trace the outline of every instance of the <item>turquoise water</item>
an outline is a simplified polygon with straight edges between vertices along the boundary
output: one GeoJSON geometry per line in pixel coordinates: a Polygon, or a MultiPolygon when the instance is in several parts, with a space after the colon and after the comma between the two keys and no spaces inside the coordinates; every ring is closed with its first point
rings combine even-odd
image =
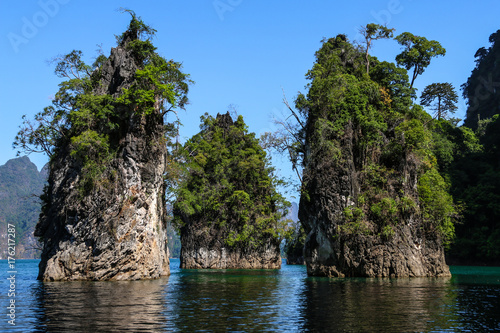
{"type": "Polygon", "coordinates": [[[439,332],[477,332],[500,331],[500,268],[482,267],[451,267],[453,278],[375,279],[335,279],[307,277],[305,267],[283,265],[282,270],[223,270],[219,271],[179,270],[179,261],[174,259],[171,263],[171,276],[161,280],[125,282],[72,282],[42,283],[36,280],[38,260],[17,260],[16,265],[16,327],[8,324],[9,287],[7,261],[0,261],[0,304],[3,311],[0,326],[1,332],[217,332],[439,332]]]}

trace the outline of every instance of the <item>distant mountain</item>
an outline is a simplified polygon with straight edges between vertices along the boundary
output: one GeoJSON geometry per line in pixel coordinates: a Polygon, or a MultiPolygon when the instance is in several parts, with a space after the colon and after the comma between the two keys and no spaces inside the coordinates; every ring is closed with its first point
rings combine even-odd
{"type": "Polygon", "coordinates": [[[40,204],[38,196],[41,194],[48,175],[47,165],[39,172],[35,164],[33,164],[27,156],[9,160],[5,165],[0,166],[0,259],[7,259],[7,228],[8,224],[15,225],[16,231],[16,258],[38,258],[40,253],[36,248],[37,242],[33,235],[34,229],[37,222],[40,211],[40,204]]]}
{"type": "Polygon", "coordinates": [[[295,202],[291,202],[291,206],[289,209],[288,213],[285,218],[285,219],[289,219],[293,221],[294,222],[298,222],[298,204],[295,202]]]}

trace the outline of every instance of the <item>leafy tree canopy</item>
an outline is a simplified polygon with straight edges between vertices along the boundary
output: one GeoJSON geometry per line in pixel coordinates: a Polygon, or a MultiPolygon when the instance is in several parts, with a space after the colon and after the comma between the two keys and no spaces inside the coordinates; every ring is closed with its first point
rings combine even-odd
{"type": "MultiPolygon", "coordinates": [[[[307,95],[299,94],[295,102],[296,109],[306,118],[305,130],[299,127],[299,132],[292,134],[293,137],[304,138],[303,131],[307,134],[301,143],[304,164],[310,170],[315,170],[328,161],[337,161],[340,169],[347,158],[345,145],[352,139],[352,147],[348,151],[353,153],[354,168],[360,175],[360,192],[353,206],[348,206],[344,212],[345,223],[340,226],[339,233],[362,233],[379,235],[385,239],[392,237],[398,221],[403,220],[410,214],[420,214],[427,231],[441,235],[447,245],[454,238],[454,225],[458,212],[449,191],[449,184],[440,175],[433,150],[432,119],[420,106],[412,103],[415,91],[408,79],[407,70],[390,63],[371,58],[370,76],[366,75],[365,60],[366,51],[351,44],[343,34],[323,41],[322,47],[316,52],[316,61],[306,76],[309,80],[307,95]],[[418,176],[418,194],[406,187],[399,174],[409,159],[415,163],[418,176]]],[[[420,47],[424,47],[429,57],[431,53],[441,54],[445,52],[431,42],[432,50],[428,50],[429,46],[421,45],[426,39],[419,38],[408,44],[412,54],[420,47]]],[[[421,73],[430,61],[425,58],[415,58],[416,73],[421,73]]],[[[305,201],[311,200],[307,191],[307,186],[304,182],[302,195],[305,201]]]]}
{"type": "Polygon", "coordinates": [[[394,28],[387,28],[386,26],[373,23],[369,23],[364,27],[362,27],[360,31],[365,39],[366,53],[365,52],[366,64],[366,71],[369,75],[370,69],[369,50],[374,40],[383,39],[388,39],[393,37],[394,28]]]}
{"type": "MultiPolygon", "coordinates": [[[[91,66],[84,63],[82,52],[76,50],[54,59],[56,75],[64,80],[59,85],[59,89],[51,105],[35,115],[33,121],[23,116],[23,122],[13,144],[21,153],[42,152],[52,158],[61,151],[79,161],[82,169],[81,185],[83,189],[90,189],[116,153],[119,146],[120,136],[125,133],[127,124],[131,116],[145,116],[165,118],[166,114],[184,107],[187,102],[188,85],[192,82],[187,74],[182,73],[180,63],[165,59],[157,54],[151,42],[155,30],[144,23],[133,11],[123,10],[132,16],[127,30],[117,38],[119,46],[131,51],[134,65],[137,69],[128,87],[122,91],[111,94],[102,86],[103,70],[108,58],[101,54],[91,66]],[[160,114],[153,114],[157,109],[160,114]]],[[[165,124],[165,132],[167,139],[175,134],[175,127],[172,121],[165,124]]]]}
{"type": "Polygon", "coordinates": [[[474,130],[476,130],[480,121],[489,118],[500,113],[500,66],[498,65],[500,62],[500,29],[489,36],[490,47],[487,48],[483,47],[478,50],[475,55],[476,59],[476,65],[466,83],[462,85],[463,91],[463,97],[467,100],[468,106],[464,125],[474,130]]]}
{"type": "Polygon", "coordinates": [[[440,43],[434,40],[429,41],[424,37],[414,35],[408,32],[404,32],[395,38],[403,48],[403,52],[396,57],[397,64],[404,67],[407,71],[413,68],[413,72],[410,85],[412,87],[417,76],[422,74],[429,65],[432,58],[445,55],[446,51],[441,45],[440,43]]]}
{"type": "Polygon", "coordinates": [[[424,106],[429,106],[434,111],[434,115],[438,120],[442,119],[446,119],[450,113],[454,113],[457,109],[456,103],[458,102],[458,97],[452,84],[448,83],[433,83],[425,88],[421,95],[421,104],[424,106]]]}

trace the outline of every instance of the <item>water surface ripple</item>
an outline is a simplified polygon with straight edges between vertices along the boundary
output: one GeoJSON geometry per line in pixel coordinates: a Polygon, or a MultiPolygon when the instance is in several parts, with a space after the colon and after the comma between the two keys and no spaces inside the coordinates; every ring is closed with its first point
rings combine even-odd
{"type": "Polygon", "coordinates": [[[452,267],[453,278],[373,279],[354,278],[336,279],[307,277],[305,266],[283,266],[282,270],[179,270],[179,260],[172,259],[171,264],[171,277],[149,281],[113,282],[63,282],[43,283],[36,280],[38,260],[17,260],[16,291],[16,326],[9,326],[7,314],[8,299],[7,262],[1,260],[0,301],[4,313],[0,326],[1,332],[236,332],[457,332],[500,331],[500,268],[464,267],[452,267]]]}

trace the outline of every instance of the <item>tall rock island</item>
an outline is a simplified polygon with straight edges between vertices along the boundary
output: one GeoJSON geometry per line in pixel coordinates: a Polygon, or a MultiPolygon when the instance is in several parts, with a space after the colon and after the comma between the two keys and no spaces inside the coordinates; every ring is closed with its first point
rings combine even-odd
{"type": "Polygon", "coordinates": [[[431,133],[429,129],[433,120],[420,106],[412,103],[413,90],[408,82],[406,70],[370,57],[371,67],[368,74],[364,52],[350,44],[344,34],[327,40],[316,54],[316,62],[307,75],[311,81],[307,95],[299,95],[295,105],[307,119],[300,133],[305,138],[303,146],[303,182],[298,219],[303,223],[307,236],[305,243],[305,259],[309,275],[336,277],[389,277],[450,276],[449,269],[445,262],[443,244],[453,236],[453,220],[456,210],[443,179],[437,171],[436,160],[432,153],[431,133]]]}
{"type": "Polygon", "coordinates": [[[128,31],[117,37],[118,46],[112,49],[109,57],[100,56],[92,67],[84,64],[77,50],[61,58],[56,67],[56,75],[70,79],[62,83],[52,105],[43,111],[57,131],[52,138],[55,145],[46,151],[51,157],[48,184],[44,192],[42,212],[34,234],[44,243],[38,278],[45,281],[64,280],[130,280],[156,278],[170,274],[166,234],[165,176],[169,161],[167,148],[170,138],[167,131],[176,127],[166,121],[166,117],[173,108],[182,107],[186,100],[188,78],[179,70],[180,64],[166,60],[157,55],[150,41],[154,30],[147,26],[131,12],[132,18],[128,31]]]}
{"type": "Polygon", "coordinates": [[[203,268],[224,269],[234,268],[255,269],[273,269],[281,267],[280,245],[284,227],[282,218],[286,213],[286,201],[276,190],[276,180],[271,169],[267,164],[266,154],[253,133],[249,133],[241,115],[235,122],[227,112],[214,118],[206,115],[202,117],[201,131],[187,142],[183,148],[188,167],[186,178],[179,191],[174,208],[175,221],[180,228],[181,240],[181,268],[199,269],[203,268]]]}

